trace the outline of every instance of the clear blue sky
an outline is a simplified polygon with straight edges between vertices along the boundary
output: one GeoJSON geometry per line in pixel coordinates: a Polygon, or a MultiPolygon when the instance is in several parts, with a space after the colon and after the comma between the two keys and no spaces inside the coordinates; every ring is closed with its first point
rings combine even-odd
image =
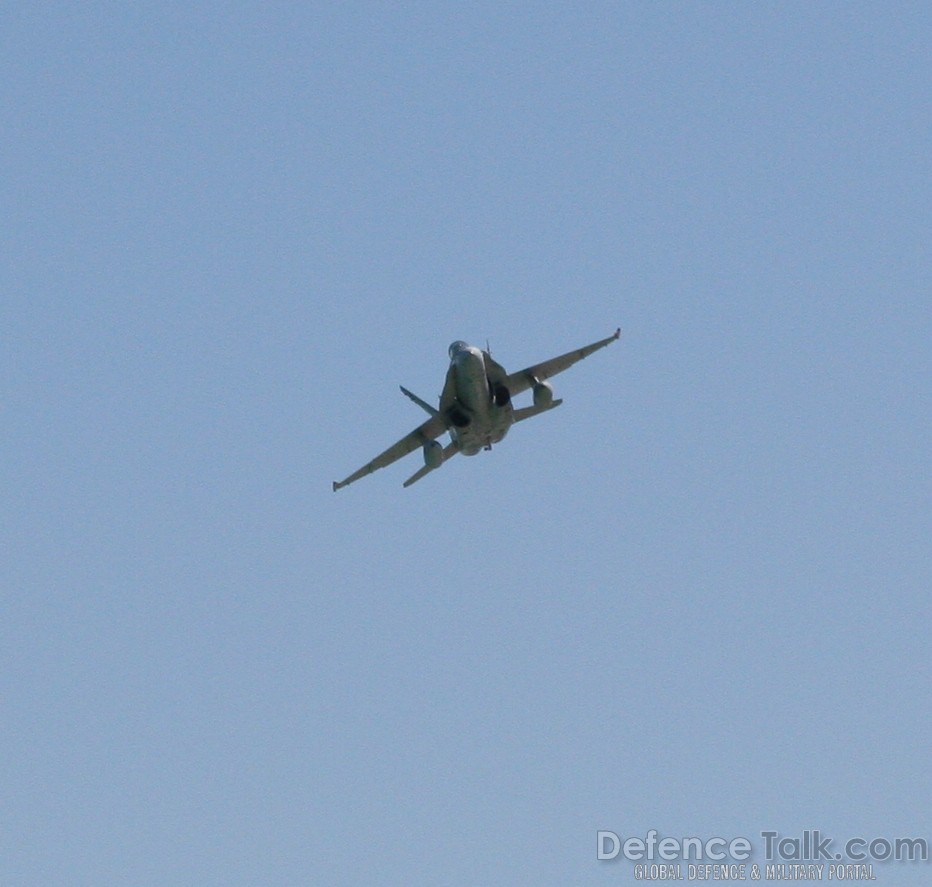
{"type": "MultiPolygon", "coordinates": [[[[262,4],[6,4],[0,29],[0,250],[2,529],[0,881],[4,887],[319,885],[609,885],[632,882],[632,865],[596,861],[596,834],[750,837],[762,862],[760,832],[932,838],[930,592],[932,584],[932,12],[926,3],[262,4]],[[420,463],[418,454],[335,495],[329,487],[421,421],[399,383],[432,400],[439,392],[451,339],[485,344],[511,370],[607,335],[621,324],[623,339],[555,380],[562,408],[517,428],[490,454],[458,459],[407,491],[400,484],[420,463]]],[[[881,885],[929,884],[930,866],[884,865],[881,885]]]]}

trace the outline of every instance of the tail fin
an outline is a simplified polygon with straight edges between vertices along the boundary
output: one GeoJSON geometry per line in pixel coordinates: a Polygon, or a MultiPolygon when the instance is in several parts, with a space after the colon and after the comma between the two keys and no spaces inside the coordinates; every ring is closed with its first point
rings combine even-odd
{"type": "Polygon", "coordinates": [[[426,412],[434,418],[442,418],[442,417],[439,411],[417,396],[402,386],[400,386],[402,393],[423,409],[426,412]]]}

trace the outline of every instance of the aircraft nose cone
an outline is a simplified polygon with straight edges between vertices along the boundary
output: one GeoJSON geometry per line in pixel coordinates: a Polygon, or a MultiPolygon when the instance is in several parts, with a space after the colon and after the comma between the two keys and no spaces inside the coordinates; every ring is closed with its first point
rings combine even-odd
{"type": "Polygon", "coordinates": [[[481,353],[480,349],[474,346],[469,346],[464,343],[458,348],[452,352],[451,356],[453,361],[458,365],[471,362],[477,359],[481,359],[481,353]]]}
{"type": "Polygon", "coordinates": [[[451,360],[455,358],[456,354],[461,350],[469,348],[468,343],[461,340],[452,342],[448,349],[448,355],[451,360]]]}

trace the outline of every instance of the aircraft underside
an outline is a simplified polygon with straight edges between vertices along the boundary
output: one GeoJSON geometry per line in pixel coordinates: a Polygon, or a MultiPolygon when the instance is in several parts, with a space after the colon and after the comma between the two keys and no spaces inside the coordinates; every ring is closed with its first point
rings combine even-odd
{"type": "Polygon", "coordinates": [[[336,491],[420,448],[423,452],[424,465],[403,484],[406,488],[439,467],[454,454],[474,455],[502,440],[512,425],[548,411],[560,405],[563,400],[555,399],[548,379],[619,338],[620,329],[610,336],[509,375],[487,352],[461,341],[454,342],[449,349],[450,363],[438,409],[403,387],[402,392],[428,414],[430,418],[342,481],[333,481],[332,488],[336,491]],[[528,390],[532,391],[533,405],[514,409],[511,398],[528,390]],[[444,447],[437,439],[450,433],[451,443],[444,447]]]}
{"type": "Polygon", "coordinates": [[[451,421],[450,435],[464,455],[474,455],[483,449],[487,449],[504,438],[513,422],[513,411],[508,390],[503,384],[494,385],[488,377],[483,353],[477,348],[465,346],[454,352],[451,369],[454,375],[456,397],[447,411],[451,421]]]}

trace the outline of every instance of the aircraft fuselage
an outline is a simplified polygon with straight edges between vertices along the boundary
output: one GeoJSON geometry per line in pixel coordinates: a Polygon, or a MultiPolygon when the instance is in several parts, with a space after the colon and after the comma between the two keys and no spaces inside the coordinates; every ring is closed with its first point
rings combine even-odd
{"type": "Polygon", "coordinates": [[[485,353],[480,349],[462,342],[457,342],[450,346],[451,365],[448,374],[448,384],[451,380],[455,396],[451,404],[446,405],[447,413],[455,420],[449,432],[463,455],[474,455],[503,439],[514,421],[513,409],[509,397],[500,405],[496,400],[486,364],[485,353]]]}

